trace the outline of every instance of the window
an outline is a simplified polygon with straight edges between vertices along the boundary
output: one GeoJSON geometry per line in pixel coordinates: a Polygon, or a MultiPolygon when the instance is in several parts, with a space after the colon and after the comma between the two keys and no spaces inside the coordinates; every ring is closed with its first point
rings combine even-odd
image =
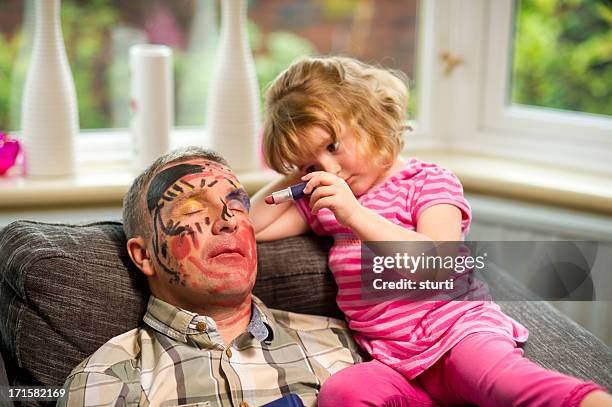
{"type": "Polygon", "coordinates": [[[510,103],[612,116],[612,97],[610,97],[610,86],[612,79],[612,8],[604,2],[596,1],[546,1],[522,0],[515,3],[512,63],[512,80],[510,96],[510,103]]]}
{"type": "MultiPolygon", "coordinates": [[[[219,2],[211,0],[150,0],[144,1],[122,0],[62,0],[61,5],[63,35],[76,87],[81,129],[124,129],[129,127],[129,101],[128,52],[131,45],[145,42],[165,44],[173,48],[175,73],[175,120],[177,126],[204,126],[208,83],[213,69],[219,22],[219,2]]],[[[281,0],[275,1],[249,0],[249,34],[261,89],[299,55],[341,53],[355,56],[369,62],[404,71],[409,78],[414,78],[415,71],[418,1],[332,0],[281,0]]],[[[19,131],[21,94],[31,48],[34,0],[4,0],[0,7],[0,129],[19,131]]]]}
{"type": "Polygon", "coordinates": [[[441,25],[448,21],[448,28],[436,34],[433,42],[436,55],[447,53],[462,62],[447,75],[442,68],[437,70],[434,80],[440,90],[433,95],[436,113],[448,120],[439,130],[448,148],[463,151],[601,173],[612,174],[612,117],[609,109],[611,97],[609,84],[603,91],[600,82],[610,75],[609,29],[602,35],[601,20],[609,18],[609,8],[600,10],[602,2],[583,0],[562,1],[558,0],[505,0],[487,1],[479,0],[457,3],[444,1],[434,12],[441,25]],[[573,40],[575,26],[571,24],[588,25],[589,30],[579,30],[583,37],[578,41],[573,40]],[[582,63],[578,60],[585,55],[588,43],[594,44],[596,57],[590,56],[582,63]],[[541,34],[547,25],[555,26],[554,34],[541,34]],[[532,95],[534,87],[548,87],[546,91],[532,95]],[[563,13],[569,13],[578,18],[564,20],[563,13]],[[537,52],[528,48],[530,44],[540,44],[537,52]],[[574,70],[581,70],[582,79],[574,70]],[[540,5],[546,9],[546,13],[539,10],[540,5]],[[581,86],[574,84],[581,80],[581,86]]]}

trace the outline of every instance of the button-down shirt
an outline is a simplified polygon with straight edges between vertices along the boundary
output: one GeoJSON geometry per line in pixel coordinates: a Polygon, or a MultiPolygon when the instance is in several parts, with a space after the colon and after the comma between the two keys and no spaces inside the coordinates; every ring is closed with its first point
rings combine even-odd
{"type": "Polygon", "coordinates": [[[345,324],[341,321],[331,318],[299,314],[269,309],[254,296],[251,319],[247,329],[228,345],[224,344],[214,319],[178,308],[151,296],[143,325],[111,339],[72,371],[65,384],[66,396],[57,405],[81,406],[86,405],[118,405],[165,406],[189,405],[198,406],[260,406],[291,392],[297,394],[307,406],[315,406],[319,387],[332,373],[362,360],[345,324]]]}

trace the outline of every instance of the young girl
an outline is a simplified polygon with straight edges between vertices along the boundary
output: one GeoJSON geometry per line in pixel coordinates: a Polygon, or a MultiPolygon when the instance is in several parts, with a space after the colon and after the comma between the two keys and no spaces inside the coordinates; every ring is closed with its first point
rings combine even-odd
{"type": "Polygon", "coordinates": [[[497,305],[489,301],[413,301],[387,300],[376,303],[361,301],[360,292],[360,241],[454,241],[463,239],[470,224],[470,206],[464,198],[461,183],[449,170],[414,159],[404,161],[399,157],[403,144],[407,89],[398,75],[348,58],[303,58],[294,63],[271,84],[266,97],[266,118],[263,141],[265,158],[270,167],[288,176],[260,190],[253,200],[252,214],[257,240],[264,241],[298,235],[311,230],[320,235],[332,235],[335,241],[329,255],[329,264],[338,285],[337,300],[359,345],[373,357],[372,361],[343,369],[324,383],[319,396],[319,406],[386,406],[472,404],[490,406],[520,405],[539,406],[612,406],[612,400],[603,387],[542,368],[525,358],[517,343],[527,341],[527,329],[501,312],[497,305]],[[271,205],[264,201],[269,194],[302,181],[309,181],[304,192],[310,196],[291,203],[271,205]]]}

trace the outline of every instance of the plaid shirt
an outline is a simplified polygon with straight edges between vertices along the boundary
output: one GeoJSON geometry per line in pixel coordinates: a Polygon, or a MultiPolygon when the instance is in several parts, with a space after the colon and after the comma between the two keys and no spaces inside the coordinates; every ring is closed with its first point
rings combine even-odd
{"type": "Polygon", "coordinates": [[[297,393],[307,406],[315,406],[319,387],[331,374],[362,360],[345,324],[332,318],[304,315],[269,309],[253,296],[252,316],[246,332],[238,336],[229,346],[225,346],[213,319],[178,308],[151,296],[142,326],[111,339],[72,371],[65,384],[66,396],[57,405],[80,406],[121,405],[164,406],[188,405],[193,406],[259,406],[290,393],[297,393]]]}

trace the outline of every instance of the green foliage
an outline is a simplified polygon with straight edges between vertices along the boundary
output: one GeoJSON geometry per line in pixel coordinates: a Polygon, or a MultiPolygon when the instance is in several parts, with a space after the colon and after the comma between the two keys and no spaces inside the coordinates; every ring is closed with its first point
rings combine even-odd
{"type": "Polygon", "coordinates": [[[110,103],[108,91],[110,87],[107,81],[107,70],[110,66],[109,61],[110,50],[109,45],[110,28],[120,20],[110,0],[99,0],[88,2],[86,6],[73,0],[74,1],[62,1],[62,29],[67,52],[76,88],[79,111],[80,127],[84,129],[91,129],[109,127],[110,103]]]}
{"type": "Polygon", "coordinates": [[[253,49],[256,53],[255,59],[255,67],[258,80],[263,108],[263,99],[266,88],[274,78],[288,67],[292,61],[301,56],[313,55],[317,52],[313,44],[301,37],[292,33],[285,31],[278,31],[270,33],[266,36],[262,36],[258,28],[255,24],[250,24],[249,29],[249,37],[256,40],[251,42],[253,49]]]}
{"type": "Polygon", "coordinates": [[[11,122],[11,105],[14,103],[12,95],[13,84],[12,80],[13,76],[15,61],[19,60],[17,57],[21,43],[21,33],[9,37],[0,33],[0,132],[14,129],[18,126],[11,122]]]}
{"type": "Polygon", "coordinates": [[[539,106],[607,115],[612,115],[612,97],[610,92],[612,80],[612,7],[609,2],[590,0],[523,0],[518,3],[514,49],[512,99],[514,103],[539,106]]]}

